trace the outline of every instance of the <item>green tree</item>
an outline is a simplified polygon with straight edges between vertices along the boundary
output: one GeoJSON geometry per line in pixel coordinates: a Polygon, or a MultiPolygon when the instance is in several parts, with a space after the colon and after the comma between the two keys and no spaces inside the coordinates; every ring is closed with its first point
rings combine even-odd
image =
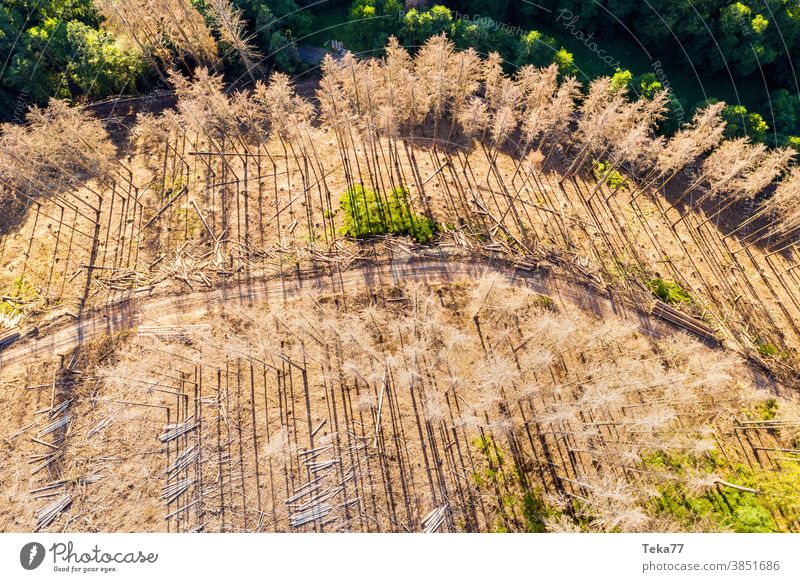
{"type": "Polygon", "coordinates": [[[356,0],[350,8],[348,30],[350,41],[356,51],[372,51],[383,48],[391,35],[399,36],[404,19],[403,3],[399,0],[356,0]]]}
{"type": "Polygon", "coordinates": [[[719,38],[720,50],[715,52],[714,56],[720,59],[724,57],[739,75],[746,76],[753,72],[759,67],[772,62],[777,54],[766,36],[769,26],[769,21],[761,14],[753,14],[751,8],[741,2],[736,2],[721,9],[719,24],[720,33],[719,38]]]}
{"type": "Polygon", "coordinates": [[[290,73],[298,71],[302,66],[297,48],[290,36],[282,31],[279,30],[272,33],[270,40],[270,52],[272,53],[275,65],[279,70],[290,73]]]}
{"type": "Polygon", "coordinates": [[[723,109],[722,116],[726,123],[725,136],[729,138],[742,137],[747,136],[754,142],[765,142],[769,126],[760,114],[748,111],[746,107],[742,105],[728,105],[723,109]]]}
{"type": "Polygon", "coordinates": [[[401,34],[401,38],[406,45],[415,46],[420,46],[429,38],[443,32],[450,34],[452,30],[453,22],[452,13],[449,8],[439,5],[435,5],[429,10],[420,12],[416,9],[412,9],[407,12],[403,20],[403,28],[401,34]]]}
{"type": "Polygon", "coordinates": [[[558,67],[559,71],[562,75],[575,75],[577,72],[577,68],[574,63],[574,57],[572,53],[568,52],[565,48],[561,47],[555,54],[552,61],[555,62],[558,67]]]}
{"type": "Polygon", "coordinates": [[[142,61],[138,55],[121,50],[112,37],[105,31],[95,30],[83,23],[71,20],[66,27],[67,44],[72,55],[68,67],[69,79],[83,94],[94,97],[118,93],[130,88],[142,71],[142,61]]]}
{"type": "Polygon", "coordinates": [[[245,19],[254,24],[254,29],[260,37],[267,40],[275,30],[291,31],[292,38],[298,38],[309,34],[313,27],[313,14],[307,10],[303,9],[293,0],[270,0],[266,2],[262,0],[233,0],[234,7],[242,9],[245,19]]]}
{"type": "Polygon", "coordinates": [[[65,22],[55,18],[47,18],[42,22],[25,30],[20,36],[5,81],[16,90],[24,91],[39,103],[44,103],[51,95],[67,99],[71,97],[68,82],[67,68],[69,56],[65,22]]]}
{"type": "Polygon", "coordinates": [[[536,30],[532,30],[522,36],[519,42],[517,65],[522,66],[528,64],[542,67],[550,64],[553,60],[553,56],[555,51],[556,41],[551,37],[547,36],[536,30]]]}
{"type": "MultiPolygon", "coordinates": [[[[800,98],[797,94],[793,94],[785,89],[780,89],[771,93],[770,98],[771,110],[771,114],[774,119],[775,130],[779,133],[786,134],[790,134],[798,131],[800,124],[800,98]]],[[[769,107],[767,107],[764,112],[769,116],[769,107]]]]}
{"type": "Polygon", "coordinates": [[[645,74],[638,76],[633,83],[634,92],[638,95],[647,99],[651,99],[659,92],[663,90],[663,85],[654,73],[650,72],[645,74]]]}
{"type": "Polygon", "coordinates": [[[612,76],[611,81],[612,88],[616,91],[619,91],[621,89],[626,88],[630,89],[632,84],[633,78],[633,73],[629,70],[624,70],[617,68],[615,74],[612,76]]]}
{"type": "Polygon", "coordinates": [[[517,61],[520,50],[520,40],[507,29],[488,17],[481,17],[474,19],[458,19],[453,26],[453,40],[457,47],[461,49],[472,47],[481,54],[485,55],[491,52],[498,52],[507,63],[513,63],[517,61]]]}
{"type": "MultiPolygon", "coordinates": [[[[0,51],[5,61],[5,73],[0,80],[0,84],[7,92],[2,101],[8,101],[9,95],[24,96],[24,102],[45,103],[50,96],[68,99],[84,96],[95,98],[119,92],[128,87],[133,89],[143,70],[141,56],[134,50],[121,48],[110,33],[102,29],[99,17],[90,0],[8,0],[0,9],[0,51]]],[[[14,113],[3,107],[2,116],[8,117],[14,113]]]]}
{"type": "Polygon", "coordinates": [[[784,146],[792,148],[800,152],[800,136],[785,136],[783,143],[784,146]]]}

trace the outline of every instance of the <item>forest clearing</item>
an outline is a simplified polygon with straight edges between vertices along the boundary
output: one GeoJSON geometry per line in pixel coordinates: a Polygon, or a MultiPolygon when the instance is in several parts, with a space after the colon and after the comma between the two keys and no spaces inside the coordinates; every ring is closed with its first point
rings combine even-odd
{"type": "Polygon", "coordinates": [[[326,58],[316,93],[308,100],[280,72],[246,90],[227,90],[222,77],[198,67],[191,77],[169,71],[175,107],[105,116],[57,100],[0,129],[0,293],[0,402],[8,409],[0,452],[0,478],[5,484],[1,531],[800,531],[800,405],[797,400],[800,357],[799,171],[792,150],[723,137],[722,104],[710,104],[670,138],[655,133],[667,103],[666,92],[633,100],[607,76],[583,86],[556,68],[525,66],[509,77],[495,52],[484,58],[438,36],[411,55],[392,38],[382,59],[326,58]]]}

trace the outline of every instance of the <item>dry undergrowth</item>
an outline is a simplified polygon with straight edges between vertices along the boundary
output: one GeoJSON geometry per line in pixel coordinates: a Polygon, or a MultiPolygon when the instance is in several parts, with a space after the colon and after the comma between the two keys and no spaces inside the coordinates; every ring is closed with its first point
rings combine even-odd
{"type": "Polygon", "coordinates": [[[334,295],[310,294],[301,299],[251,308],[231,307],[180,328],[148,327],[129,340],[108,341],[79,357],[74,375],[54,392],[30,378],[53,373],[41,371],[6,389],[5,400],[14,403],[0,465],[4,491],[1,531],[33,529],[33,509],[53,499],[33,500],[29,491],[64,479],[56,494],[72,494],[71,505],[49,525],[50,529],[117,531],[242,531],[419,531],[425,528],[454,531],[634,531],[743,529],[736,505],[765,512],[772,529],[798,529],[796,492],[771,482],[786,471],[797,436],[797,404],[778,395],[759,375],[732,355],[702,345],[680,333],[655,339],[629,322],[611,318],[602,321],[493,276],[474,284],[396,287],[334,295]],[[69,399],[70,425],[54,439],[64,456],[34,476],[24,457],[50,448],[28,440],[52,420],[44,410],[69,399]],[[694,510],[678,512],[670,503],[680,494],[694,510]],[[729,516],[713,506],[718,496],[734,506],[729,516]]]}

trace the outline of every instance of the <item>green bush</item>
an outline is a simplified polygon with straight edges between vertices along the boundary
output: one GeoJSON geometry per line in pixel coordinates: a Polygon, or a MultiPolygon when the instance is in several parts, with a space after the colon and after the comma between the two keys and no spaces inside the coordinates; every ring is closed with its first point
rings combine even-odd
{"type": "Polygon", "coordinates": [[[675,282],[665,280],[657,278],[646,281],[647,287],[660,299],[666,303],[674,305],[676,304],[689,303],[693,303],[693,298],[688,292],[675,282]]]}
{"type": "Polygon", "coordinates": [[[453,25],[453,18],[452,13],[449,8],[439,5],[434,5],[430,10],[422,11],[413,8],[406,13],[403,19],[403,28],[401,32],[401,37],[404,44],[412,46],[422,46],[428,38],[443,33],[450,33],[453,25]]]}
{"type": "Polygon", "coordinates": [[[0,102],[6,105],[0,111],[0,118],[7,119],[14,115],[13,107],[33,103],[44,104],[52,96],[68,100],[82,96],[93,99],[133,89],[144,68],[144,62],[138,49],[124,47],[107,31],[102,28],[101,19],[91,0],[43,0],[34,4],[15,0],[0,4],[0,52],[4,61],[3,74],[0,80],[0,102]]]}
{"type": "Polygon", "coordinates": [[[355,0],[350,9],[347,32],[352,49],[359,52],[363,51],[370,52],[384,47],[390,35],[398,36],[402,28],[404,11],[402,2],[398,0],[355,0]]]}
{"type": "Polygon", "coordinates": [[[771,342],[758,336],[755,340],[758,352],[763,357],[769,357],[786,358],[786,354],[779,349],[776,345],[771,342]]]}
{"type": "Polygon", "coordinates": [[[622,89],[628,89],[631,85],[633,81],[633,73],[629,70],[623,70],[617,67],[615,74],[611,78],[612,87],[614,91],[618,91],[622,89]]]}
{"type": "Polygon", "coordinates": [[[785,136],[783,143],[786,147],[790,147],[800,152],[800,136],[785,136]]]}
{"type": "Polygon", "coordinates": [[[522,513],[525,525],[525,531],[528,533],[543,533],[547,531],[546,522],[547,518],[557,515],[557,511],[550,507],[544,500],[540,491],[537,489],[526,491],[522,498],[522,513]]]}
{"type": "Polygon", "coordinates": [[[747,417],[754,420],[764,420],[766,421],[775,419],[779,407],[778,403],[775,399],[771,398],[754,406],[750,409],[745,411],[747,417]]]}
{"type": "Polygon", "coordinates": [[[626,186],[626,181],[622,175],[618,171],[614,170],[609,172],[610,166],[607,162],[595,161],[593,168],[594,177],[599,182],[605,178],[605,183],[610,187],[614,189],[623,188],[626,186]]]}
{"type": "Polygon", "coordinates": [[[725,137],[731,138],[744,137],[748,137],[754,142],[764,142],[767,137],[767,133],[769,126],[761,115],[757,113],[748,111],[748,109],[742,105],[728,105],[723,109],[722,116],[726,123],[725,130],[725,137]]]}
{"type": "Polygon", "coordinates": [[[429,218],[415,214],[410,207],[408,200],[408,192],[403,188],[398,188],[391,191],[388,196],[383,197],[359,185],[347,190],[340,198],[340,206],[344,212],[344,223],[341,231],[343,235],[360,238],[384,234],[407,235],[422,243],[432,240],[437,230],[437,224],[429,218]]]}
{"type": "Polygon", "coordinates": [[[517,61],[518,66],[522,66],[526,64],[530,64],[541,67],[545,67],[553,62],[553,47],[556,46],[556,40],[535,30],[530,30],[520,38],[517,61]]]}
{"type": "Polygon", "coordinates": [[[577,67],[574,63],[574,55],[563,47],[561,47],[553,56],[553,61],[558,67],[560,73],[565,76],[570,75],[576,75],[578,71],[577,67]]]}

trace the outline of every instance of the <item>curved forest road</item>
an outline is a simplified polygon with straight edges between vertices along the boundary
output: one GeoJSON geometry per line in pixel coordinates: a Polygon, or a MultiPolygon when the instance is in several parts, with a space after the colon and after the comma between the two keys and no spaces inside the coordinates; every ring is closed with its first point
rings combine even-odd
{"type": "Polygon", "coordinates": [[[179,325],[182,319],[201,316],[209,310],[227,303],[246,305],[267,304],[299,296],[308,291],[334,292],[356,288],[364,289],[408,282],[431,283],[453,283],[474,281],[489,273],[501,274],[514,284],[526,286],[535,292],[547,296],[565,308],[576,307],[601,317],[613,314],[633,321],[648,334],[661,335],[676,328],[643,312],[633,310],[588,287],[559,278],[545,271],[530,271],[488,261],[456,261],[414,259],[358,266],[344,271],[325,274],[295,275],[277,279],[254,280],[211,290],[194,292],[180,295],[146,296],[122,300],[88,312],[80,318],[41,337],[18,342],[0,352],[0,376],[19,371],[33,359],[70,352],[85,342],[101,336],[133,328],[139,325],[179,325]]]}

